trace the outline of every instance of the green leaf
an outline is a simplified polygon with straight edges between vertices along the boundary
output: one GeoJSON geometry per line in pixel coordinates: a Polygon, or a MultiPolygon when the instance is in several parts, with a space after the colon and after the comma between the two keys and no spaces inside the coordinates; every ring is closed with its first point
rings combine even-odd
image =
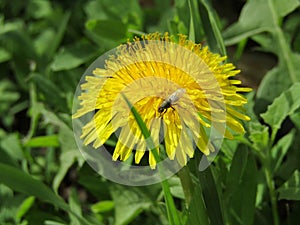
{"type": "Polygon", "coordinates": [[[263,125],[262,125],[258,122],[250,122],[250,132],[249,139],[253,142],[253,146],[256,150],[260,150],[261,151],[267,148],[267,147],[269,143],[269,130],[267,126],[263,125]]]}
{"type": "Polygon", "coordinates": [[[59,222],[51,220],[45,220],[45,225],[68,225],[65,223],[59,222]]]}
{"type": "Polygon", "coordinates": [[[289,78],[288,80],[287,78],[288,74],[285,66],[281,66],[279,67],[277,66],[270,70],[266,73],[258,88],[256,97],[257,99],[255,106],[259,114],[266,111],[268,105],[273,102],[273,100],[281,94],[283,90],[287,90],[291,85],[292,83],[289,78]]]}
{"type": "Polygon", "coordinates": [[[78,173],[79,179],[78,178],[78,183],[82,186],[96,198],[97,200],[102,199],[110,199],[109,190],[110,186],[114,184],[110,182],[109,182],[102,177],[90,167],[88,163],[86,163],[79,169],[78,173]]]}
{"type": "Polygon", "coordinates": [[[283,185],[279,187],[277,191],[279,194],[279,199],[292,200],[299,201],[300,199],[300,173],[297,169],[288,180],[283,185]]]}
{"type": "Polygon", "coordinates": [[[190,19],[189,34],[189,39],[194,42],[195,42],[196,38],[195,31],[195,24],[197,24],[197,23],[193,21],[197,18],[198,18],[200,22],[199,16],[197,17],[195,16],[198,14],[194,15],[193,9],[196,8],[191,6],[193,5],[194,7],[194,3],[198,3],[192,0],[188,0],[189,11],[190,15],[190,19]]]}
{"type": "Polygon", "coordinates": [[[41,200],[52,204],[62,209],[67,210],[68,208],[67,204],[50,189],[44,184],[40,181],[31,177],[29,174],[27,174],[20,170],[10,166],[0,163],[0,182],[6,185],[16,191],[18,191],[26,194],[31,196],[35,196],[41,200]]]}
{"type": "MultiPolygon", "coordinates": [[[[69,205],[71,210],[77,214],[77,215],[82,216],[81,205],[80,205],[77,191],[73,188],[71,188],[71,192],[68,201],[69,199],[69,205]]],[[[72,225],[81,225],[81,224],[77,217],[75,216],[71,213],[69,213],[70,220],[72,225]]]]}
{"type": "Polygon", "coordinates": [[[97,20],[104,20],[109,19],[109,15],[105,12],[104,7],[103,7],[101,2],[99,1],[89,1],[85,6],[85,8],[84,9],[87,16],[88,20],[92,20],[96,19],[97,20]]]}
{"type": "Polygon", "coordinates": [[[72,166],[75,161],[77,161],[80,167],[84,163],[84,159],[79,150],[75,142],[73,131],[65,124],[65,122],[60,119],[57,115],[52,112],[45,109],[44,108],[41,112],[46,122],[58,127],[59,127],[58,140],[62,151],[59,157],[60,163],[59,169],[56,174],[53,181],[53,188],[56,193],[58,189],[61,182],[65,176],[68,171],[68,169],[72,166]]]}
{"type": "Polygon", "coordinates": [[[244,39],[265,32],[269,34],[263,36],[269,39],[269,49],[276,49],[276,53],[279,58],[279,64],[285,67],[290,80],[290,82],[295,82],[300,81],[300,79],[297,67],[298,65],[294,63],[293,54],[287,39],[283,31],[280,26],[280,22],[285,15],[293,10],[300,5],[299,0],[288,0],[284,2],[285,7],[281,7],[283,3],[278,3],[281,1],[267,0],[253,0],[247,2],[243,8],[238,22],[229,27],[224,33],[225,43],[229,45],[230,44],[234,44],[244,39]]]}
{"type": "Polygon", "coordinates": [[[87,4],[85,8],[85,12],[87,13],[88,17],[88,19],[94,19],[105,20],[113,18],[128,24],[133,25],[141,26],[142,24],[142,17],[143,15],[140,6],[136,0],[121,1],[117,1],[113,2],[113,8],[112,6],[112,2],[109,0],[104,0],[100,1],[92,1],[87,4]]]}
{"type": "Polygon", "coordinates": [[[52,58],[48,55],[49,45],[50,47],[52,43],[54,38],[56,38],[56,33],[54,29],[53,28],[49,28],[41,31],[39,35],[35,38],[34,43],[35,48],[38,54],[41,55],[48,57],[52,60],[52,58]]]}
{"type": "MultiPolygon", "coordinates": [[[[202,27],[202,23],[203,24],[200,18],[201,16],[201,14],[199,15],[198,7],[199,9],[198,1],[196,0],[188,0],[189,16],[190,16],[189,21],[189,39],[195,42],[200,43],[203,41],[204,33],[203,35],[203,31],[198,27],[202,27]]],[[[186,13],[184,12],[183,12],[184,14],[186,13]]]]}
{"type": "Polygon", "coordinates": [[[131,187],[131,188],[118,185],[113,185],[115,186],[111,186],[110,190],[115,206],[115,225],[119,225],[128,224],[136,218],[143,210],[147,210],[152,205],[152,201],[135,187],[131,187]]]}
{"type": "Polygon", "coordinates": [[[49,45],[48,54],[49,58],[52,58],[55,54],[58,48],[61,43],[68,26],[69,21],[71,14],[71,12],[69,11],[65,11],[59,25],[60,25],[58,30],[57,30],[55,38],[53,40],[51,45],[49,45]]]}
{"type": "Polygon", "coordinates": [[[17,61],[22,58],[24,61],[24,58],[29,59],[34,59],[35,57],[35,53],[34,48],[32,44],[32,40],[30,36],[26,30],[25,29],[26,25],[25,27],[24,21],[18,20],[15,22],[4,23],[6,25],[1,27],[0,38],[0,42],[1,44],[4,40],[5,45],[2,44],[4,48],[12,54],[17,61]],[[26,46],[26,48],[23,47],[26,46]]]}
{"type": "Polygon", "coordinates": [[[0,182],[6,185],[12,189],[16,191],[21,192],[30,196],[34,196],[45,202],[47,202],[68,212],[72,213],[80,220],[81,224],[90,224],[86,220],[82,218],[71,210],[61,197],[57,196],[52,190],[39,180],[33,178],[28,174],[22,171],[11,166],[6,165],[0,162],[0,182]]]}
{"type": "Polygon", "coordinates": [[[20,166],[18,162],[15,158],[11,158],[14,156],[10,156],[6,151],[3,151],[0,147],[0,163],[2,163],[13,166],[17,168],[20,166]]]}
{"type": "Polygon", "coordinates": [[[299,149],[300,143],[300,139],[298,138],[299,134],[298,130],[295,134],[295,136],[292,142],[292,146],[287,150],[288,152],[282,161],[280,166],[276,172],[276,177],[278,177],[282,180],[284,181],[288,180],[291,175],[294,171],[298,169],[299,171],[299,165],[300,153],[299,149]]]}
{"type": "Polygon", "coordinates": [[[50,2],[46,1],[33,0],[31,1],[30,1],[27,7],[27,13],[32,16],[32,17],[36,19],[40,19],[44,17],[46,17],[50,15],[53,9],[51,6],[50,2]]]}
{"type": "Polygon", "coordinates": [[[279,168],[284,158],[292,144],[295,135],[295,131],[293,130],[279,140],[276,144],[271,150],[272,162],[273,173],[277,173],[276,172],[279,168]]]}
{"type": "Polygon", "coordinates": [[[65,111],[67,111],[65,100],[63,97],[63,92],[47,77],[43,74],[36,73],[32,73],[31,75],[31,79],[33,80],[37,87],[39,92],[44,94],[45,97],[48,104],[52,105],[54,107],[60,108],[65,111]]]}
{"type": "Polygon", "coordinates": [[[59,146],[58,137],[57,135],[49,135],[47,136],[43,136],[31,138],[31,139],[27,141],[24,145],[26,147],[57,147],[59,146]]]}
{"type": "Polygon", "coordinates": [[[68,171],[74,163],[74,157],[73,153],[69,152],[64,152],[66,153],[62,153],[59,158],[60,162],[60,166],[53,180],[53,182],[52,186],[54,191],[57,192],[58,192],[58,189],[62,181],[66,175],[68,171]]]}
{"type": "MultiPolygon", "coordinates": [[[[165,12],[164,15],[161,20],[161,24],[165,21],[166,21],[168,26],[167,27],[171,34],[176,35],[179,33],[186,35],[188,35],[193,31],[189,31],[189,28],[193,25],[190,23],[195,23],[194,18],[191,14],[191,9],[194,13],[194,10],[192,6],[190,6],[186,0],[182,1],[183,0],[175,0],[175,8],[174,10],[170,9],[170,10],[165,12]]],[[[194,32],[200,31],[200,29],[194,29],[194,32]]],[[[198,36],[196,33],[194,37],[198,36]]]]}
{"type": "Polygon", "coordinates": [[[24,195],[21,195],[14,193],[14,191],[4,184],[3,185],[0,181],[0,197],[1,201],[0,208],[0,224],[7,224],[8,221],[10,221],[10,224],[18,224],[18,222],[16,216],[18,212],[20,205],[23,203],[24,199],[24,195]]]}
{"type": "Polygon", "coordinates": [[[45,106],[41,103],[37,101],[37,92],[36,87],[35,85],[31,83],[30,86],[30,93],[29,91],[30,99],[30,106],[29,113],[28,113],[31,119],[30,120],[30,128],[27,134],[27,135],[26,139],[30,139],[34,134],[37,127],[41,112],[44,107],[45,106]]]}
{"type": "Polygon", "coordinates": [[[190,225],[200,224],[203,225],[209,225],[209,217],[208,217],[205,205],[202,194],[201,186],[198,184],[194,187],[194,193],[192,197],[192,199],[189,206],[188,216],[187,223],[185,224],[190,225]]]}
{"type": "Polygon", "coordinates": [[[222,148],[222,152],[224,152],[224,153],[230,160],[231,161],[234,155],[239,143],[231,140],[225,139],[224,138],[221,148],[222,148]]]}
{"type": "Polygon", "coordinates": [[[247,2],[244,6],[240,15],[238,22],[234,24],[227,28],[223,34],[226,44],[229,45],[237,43],[243,39],[247,38],[259,33],[267,31],[268,32],[273,32],[272,28],[276,27],[279,20],[290,12],[297,8],[300,5],[298,0],[277,1],[271,0],[252,0],[247,2]]]}
{"type": "Polygon", "coordinates": [[[2,48],[0,48],[0,63],[2,63],[11,59],[12,56],[10,52],[2,48]]]}
{"type": "Polygon", "coordinates": [[[52,70],[55,71],[67,70],[75,68],[84,63],[90,60],[95,57],[98,51],[95,47],[95,46],[84,40],[83,41],[79,41],[76,43],[72,45],[62,49],[58,54],[56,54],[51,66],[52,70]]]}
{"type": "Polygon", "coordinates": [[[116,40],[120,41],[121,40],[125,40],[126,38],[127,29],[127,25],[122,22],[123,21],[112,19],[108,19],[110,20],[91,20],[87,21],[86,25],[86,29],[101,37],[108,39],[116,40]]]}
{"type": "Polygon", "coordinates": [[[105,51],[116,47],[120,43],[126,42],[126,40],[132,36],[132,32],[137,31],[137,33],[141,33],[143,23],[143,15],[140,6],[136,0],[120,1],[113,2],[113,8],[111,0],[104,0],[102,1],[91,1],[86,5],[85,10],[88,16],[88,19],[85,25],[86,26],[87,34],[101,49],[105,51]]]}
{"type": "Polygon", "coordinates": [[[219,53],[222,55],[226,56],[226,51],[222,36],[218,25],[219,25],[217,21],[218,17],[217,13],[215,11],[212,7],[209,1],[205,0],[199,0],[200,4],[200,15],[204,30],[207,37],[207,41],[211,51],[219,53]]]}
{"type": "Polygon", "coordinates": [[[225,224],[223,220],[223,216],[220,207],[221,205],[219,197],[219,193],[217,191],[216,184],[211,169],[211,167],[208,167],[207,169],[198,173],[198,177],[200,185],[202,190],[202,194],[205,204],[207,210],[207,214],[212,225],[213,224],[225,224]]]}
{"type": "Polygon", "coordinates": [[[294,124],[297,128],[299,131],[300,129],[300,112],[299,108],[296,112],[291,115],[290,114],[290,118],[294,124]]]}
{"type": "Polygon", "coordinates": [[[280,128],[283,121],[287,116],[291,115],[294,111],[300,107],[300,99],[299,97],[300,83],[296,83],[286,91],[284,92],[277,98],[274,101],[268,108],[267,112],[261,114],[261,116],[267,124],[268,124],[274,129],[278,129],[280,128]]]}
{"type": "Polygon", "coordinates": [[[20,205],[16,215],[17,220],[20,222],[22,218],[30,209],[34,203],[35,201],[35,197],[31,196],[27,198],[26,198],[21,205],[20,205]]]}
{"type": "Polygon", "coordinates": [[[114,209],[115,205],[114,201],[106,200],[102,201],[96,203],[91,206],[91,209],[93,213],[102,213],[110,211],[114,209]]]}
{"type": "Polygon", "coordinates": [[[2,139],[0,143],[1,148],[13,159],[16,161],[19,160],[23,160],[24,158],[24,154],[21,146],[20,135],[17,133],[11,133],[9,134],[2,139]]]}
{"type": "Polygon", "coordinates": [[[184,195],[183,188],[182,186],[179,178],[174,176],[175,177],[171,177],[169,180],[170,189],[172,196],[182,199],[185,199],[184,195]]]}
{"type": "Polygon", "coordinates": [[[11,105],[15,103],[20,97],[20,95],[17,91],[13,91],[15,88],[12,82],[9,81],[5,79],[6,80],[1,80],[0,87],[0,91],[1,95],[0,96],[0,115],[6,114],[7,117],[7,109],[8,111],[10,107],[11,109],[11,105]]]}
{"type": "Polygon", "coordinates": [[[292,12],[300,6],[300,2],[296,0],[291,0],[281,1],[275,0],[274,3],[275,8],[279,17],[283,17],[287,15],[292,12]]]}
{"type": "Polygon", "coordinates": [[[243,224],[248,225],[253,224],[255,212],[255,201],[257,185],[257,175],[258,175],[254,157],[245,145],[240,145],[235,154],[231,166],[230,171],[227,178],[226,189],[225,194],[224,192],[225,204],[227,209],[226,211],[228,220],[227,223],[230,224],[243,224]]]}

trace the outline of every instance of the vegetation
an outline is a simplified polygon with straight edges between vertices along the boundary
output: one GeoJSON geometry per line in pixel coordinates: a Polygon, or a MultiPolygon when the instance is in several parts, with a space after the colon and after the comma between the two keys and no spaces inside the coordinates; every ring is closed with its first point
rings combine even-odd
{"type": "MultiPolygon", "coordinates": [[[[68,224],[145,224],[223,224],[264,225],[295,224],[299,221],[300,199],[300,97],[300,2],[296,0],[277,1],[273,0],[229,0],[221,5],[218,1],[200,0],[155,0],[151,1],[123,0],[54,1],[46,0],[0,0],[0,91],[0,224],[45,224],[49,225],[68,224]],[[246,135],[236,135],[234,140],[224,140],[221,150],[210,167],[201,173],[197,169],[199,154],[178,174],[160,184],[137,187],[130,187],[112,182],[100,176],[85,162],[75,142],[72,127],[72,104],[75,90],[85,70],[98,56],[136,36],[156,31],[175,35],[179,33],[187,35],[191,40],[208,45],[211,51],[223,55],[229,55],[228,61],[234,61],[242,71],[240,78],[255,90],[247,95],[248,101],[246,112],[251,118],[251,122],[244,122],[246,135]],[[191,189],[191,195],[183,192],[182,185],[191,189]],[[261,58],[252,65],[252,58],[261,58]]],[[[142,127],[144,122],[135,114],[142,127]]],[[[109,147],[115,146],[113,140],[109,147]]]]}

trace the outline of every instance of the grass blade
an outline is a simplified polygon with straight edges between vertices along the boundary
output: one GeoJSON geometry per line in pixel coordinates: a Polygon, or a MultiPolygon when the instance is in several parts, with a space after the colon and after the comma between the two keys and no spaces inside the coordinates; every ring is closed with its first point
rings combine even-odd
{"type": "MultiPolygon", "coordinates": [[[[150,132],[147,127],[146,125],[137,111],[126,97],[124,94],[123,97],[124,98],[134,117],[146,141],[147,146],[155,157],[156,162],[160,162],[160,158],[157,150],[151,137],[150,132]]],[[[167,208],[168,216],[169,221],[171,225],[179,225],[180,223],[176,208],[174,202],[173,198],[171,194],[169,185],[167,180],[163,180],[161,183],[163,190],[167,208]]]]}
{"type": "Polygon", "coordinates": [[[207,209],[207,213],[210,219],[212,225],[213,224],[220,224],[218,225],[224,224],[222,212],[221,210],[219,197],[213,175],[210,167],[207,168],[207,169],[198,173],[198,178],[202,189],[202,193],[205,204],[207,209]]]}
{"type": "Polygon", "coordinates": [[[200,7],[200,15],[203,26],[205,33],[207,36],[207,41],[211,51],[220,53],[222,55],[226,55],[226,50],[221,33],[219,29],[217,21],[216,22],[217,15],[213,8],[212,8],[210,3],[206,0],[200,0],[199,9],[200,7]]]}
{"type": "Polygon", "coordinates": [[[189,212],[188,219],[186,224],[189,225],[193,225],[198,224],[205,225],[214,224],[209,222],[209,217],[208,217],[206,208],[202,193],[201,186],[198,184],[197,184],[194,189],[194,193],[193,194],[192,199],[189,206],[189,212]]]}
{"type": "Polygon", "coordinates": [[[194,19],[194,15],[193,10],[192,3],[191,1],[193,0],[188,0],[188,3],[190,15],[189,33],[189,39],[194,42],[195,42],[196,38],[195,30],[194,19]]]}

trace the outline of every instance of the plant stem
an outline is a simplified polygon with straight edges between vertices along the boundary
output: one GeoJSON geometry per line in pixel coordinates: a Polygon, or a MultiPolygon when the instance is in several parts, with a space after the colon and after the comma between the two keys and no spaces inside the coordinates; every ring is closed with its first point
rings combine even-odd
{"type": "Polygon", "coordinates": [[[268,0],[267,3],[271,11],[272,18],[273,24],[275,28],[272,32],[274,32],[275,36],[278,38],[279,50],[277,50],[281,52],[281,57],[288,71],[290,78],[293,83],[298,82],[297,73],[294,65],[293,62],[292,52],[290,48],[283,32],[279,25],[278,21],[280,20],[280,17],[277,12],[275,8],[272,0],[268,0]]]}
{"type": "MultiPolygon", "coordinates": [[[[277,207],[277,201],[276,197],[274,184],[271,173],[270,167],[268,162],[268,165],[264,167],[264,172],[266,177],[267,185],[268,186],[271,203],[272,212],[273,218],[273,224],[275,225],[280,225],[279,218],[277,207]]],[[[268,158],[267,160],[269,160],[268,158]]]]}
{"type": "Polygon", "coordinates": [[[179,217],[178,217],[174,201],[170,191],[169,185],[167,180],[165,180],[161,182],[161,183],[163,190],[164,194],[164,198],[166,202],[168,217],[170,224],[175,225],[179,225],[180,223],[179,217]]]}

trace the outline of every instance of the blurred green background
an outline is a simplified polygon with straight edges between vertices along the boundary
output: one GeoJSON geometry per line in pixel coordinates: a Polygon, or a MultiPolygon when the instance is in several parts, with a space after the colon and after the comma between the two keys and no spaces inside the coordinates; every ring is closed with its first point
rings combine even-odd
{"type": "Polygon", "coordinates": [[[198,193],[194,197],[188,210],[185,206],[183,192],[179,178],[175,176],[169,180],[171,189],[182,224],[297,224],[300,220],[300,153],[299,149],[300,113],[300,84],[300,19],[299,0],[229,0],[225,1],[193,0],[120,0],[54,1],[46,0],[0,0],[0,194],[0,224],[118,224],[169,224],[160,184],[143,187],[127,187],[110,182],[97,174],[85,163],[74,141],[71,117],[73,96],[77,85],[86,68],[100,55],[137,35],[153,32],[176,34],[181,33],[194,38],[196,42],[204,42],[213,52],[229,55],[229,61],[234,62],[243,73],[239,76],[246,86],[254,87],[254,91],[247,96],[249,100],[246,110],[253,120],[245,125],[247,132],[245,137],[238,136],[234,141],[224,141],[221,152],[210,169],[214,186],[203,187],[204,178],[197,172],[193,171],[195,187],[201,187],[203,197],[198,193]],[[204,203],[206,215],[199,215],[199,200],[204,203]]]}

